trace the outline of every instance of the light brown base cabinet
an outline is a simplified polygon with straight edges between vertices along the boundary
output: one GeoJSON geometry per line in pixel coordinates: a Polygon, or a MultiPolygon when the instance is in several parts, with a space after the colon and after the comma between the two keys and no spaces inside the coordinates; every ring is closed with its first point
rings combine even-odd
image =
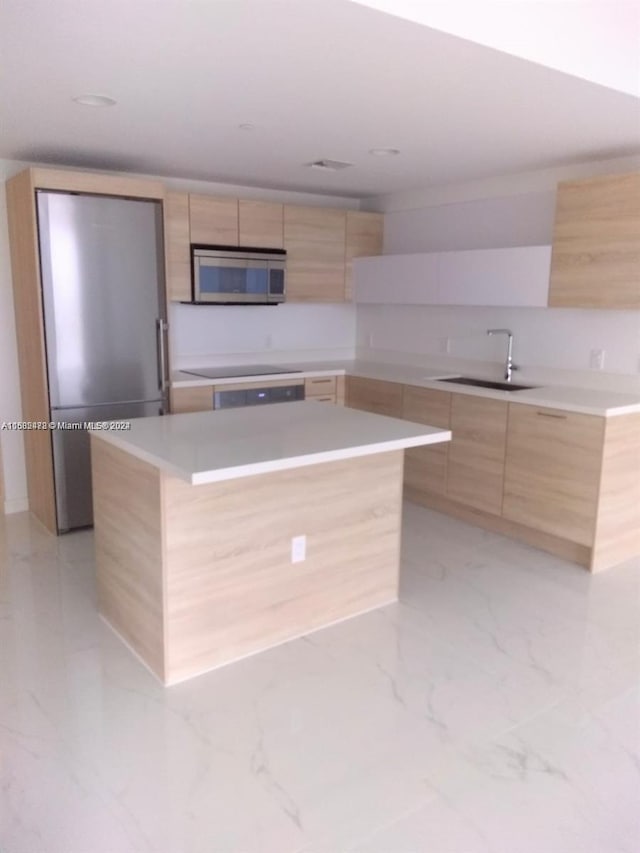
{"type": "Polygon", "coordinates": [[[347,405],[452,430],[452,442],[437,447],[405,450],[404,497],[484,528],[515,538],[597,571],[640,555],[640,413],[606,418],[464,394],[439,391],[391,382],[351,377],[347,379],[347,405]]]}

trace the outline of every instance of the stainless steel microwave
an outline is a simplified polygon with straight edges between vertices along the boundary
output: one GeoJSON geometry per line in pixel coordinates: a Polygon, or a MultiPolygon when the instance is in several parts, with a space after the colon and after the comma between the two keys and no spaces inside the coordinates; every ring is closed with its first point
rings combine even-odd
{"type": "Polygon", "coordinates": [[[276,304],[284,302],[286,297],[285,278],[286,254],[285,250],[255,249],[243,249],[192,244],[193,302],[211,304],[276,304]]]}

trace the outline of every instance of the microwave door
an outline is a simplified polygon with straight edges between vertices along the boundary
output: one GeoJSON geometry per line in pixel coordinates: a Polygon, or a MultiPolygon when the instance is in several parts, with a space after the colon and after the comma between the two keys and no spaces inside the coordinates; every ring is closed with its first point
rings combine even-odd
{"type": "Polygon", "coordinates": [[[267,263],[263,261],[247,261],[247,276],[246,291],[248,296],[257,301],[266,302],[269,291],[269,272],[267,263]]]}
{"type": "Polygon", "coordinates": [[[201,301],[230,302],[246,300],[247,291],[247,261],[229,258],[218,259],[199,258],[197,279],[198,287],[197,299],[201,301]]]}

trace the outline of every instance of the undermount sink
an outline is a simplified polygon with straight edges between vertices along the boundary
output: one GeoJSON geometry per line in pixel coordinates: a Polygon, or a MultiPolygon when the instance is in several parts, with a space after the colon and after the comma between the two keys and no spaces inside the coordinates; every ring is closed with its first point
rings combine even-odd
{"type": "Polygon", "coordinates": [[[537,387],[535,386],[524,385],[501,381],[494,381],[468,377],[454,377],[452,378],[438,379],[437,381],[480,387],[513,392],[514,391],[525,390],[537,387]]]}

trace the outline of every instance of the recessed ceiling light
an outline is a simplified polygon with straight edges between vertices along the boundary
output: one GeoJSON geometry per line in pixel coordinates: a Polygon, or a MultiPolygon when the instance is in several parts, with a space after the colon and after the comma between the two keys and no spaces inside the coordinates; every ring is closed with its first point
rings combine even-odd
{"type": "Polygon", "coordinates": [[[93,94],[85,94],[72,98],[76,103],[87,106],[96,107],[107,107],[115,105],[117,103],[115,99],[105,95],[93,94]]]}
{"type": "Polygon", "coordinates": [[[400,154],[399,149],[391,148],[374,148],[369,150],[369,154],[376,156],[395,156],[400,154]]]}

